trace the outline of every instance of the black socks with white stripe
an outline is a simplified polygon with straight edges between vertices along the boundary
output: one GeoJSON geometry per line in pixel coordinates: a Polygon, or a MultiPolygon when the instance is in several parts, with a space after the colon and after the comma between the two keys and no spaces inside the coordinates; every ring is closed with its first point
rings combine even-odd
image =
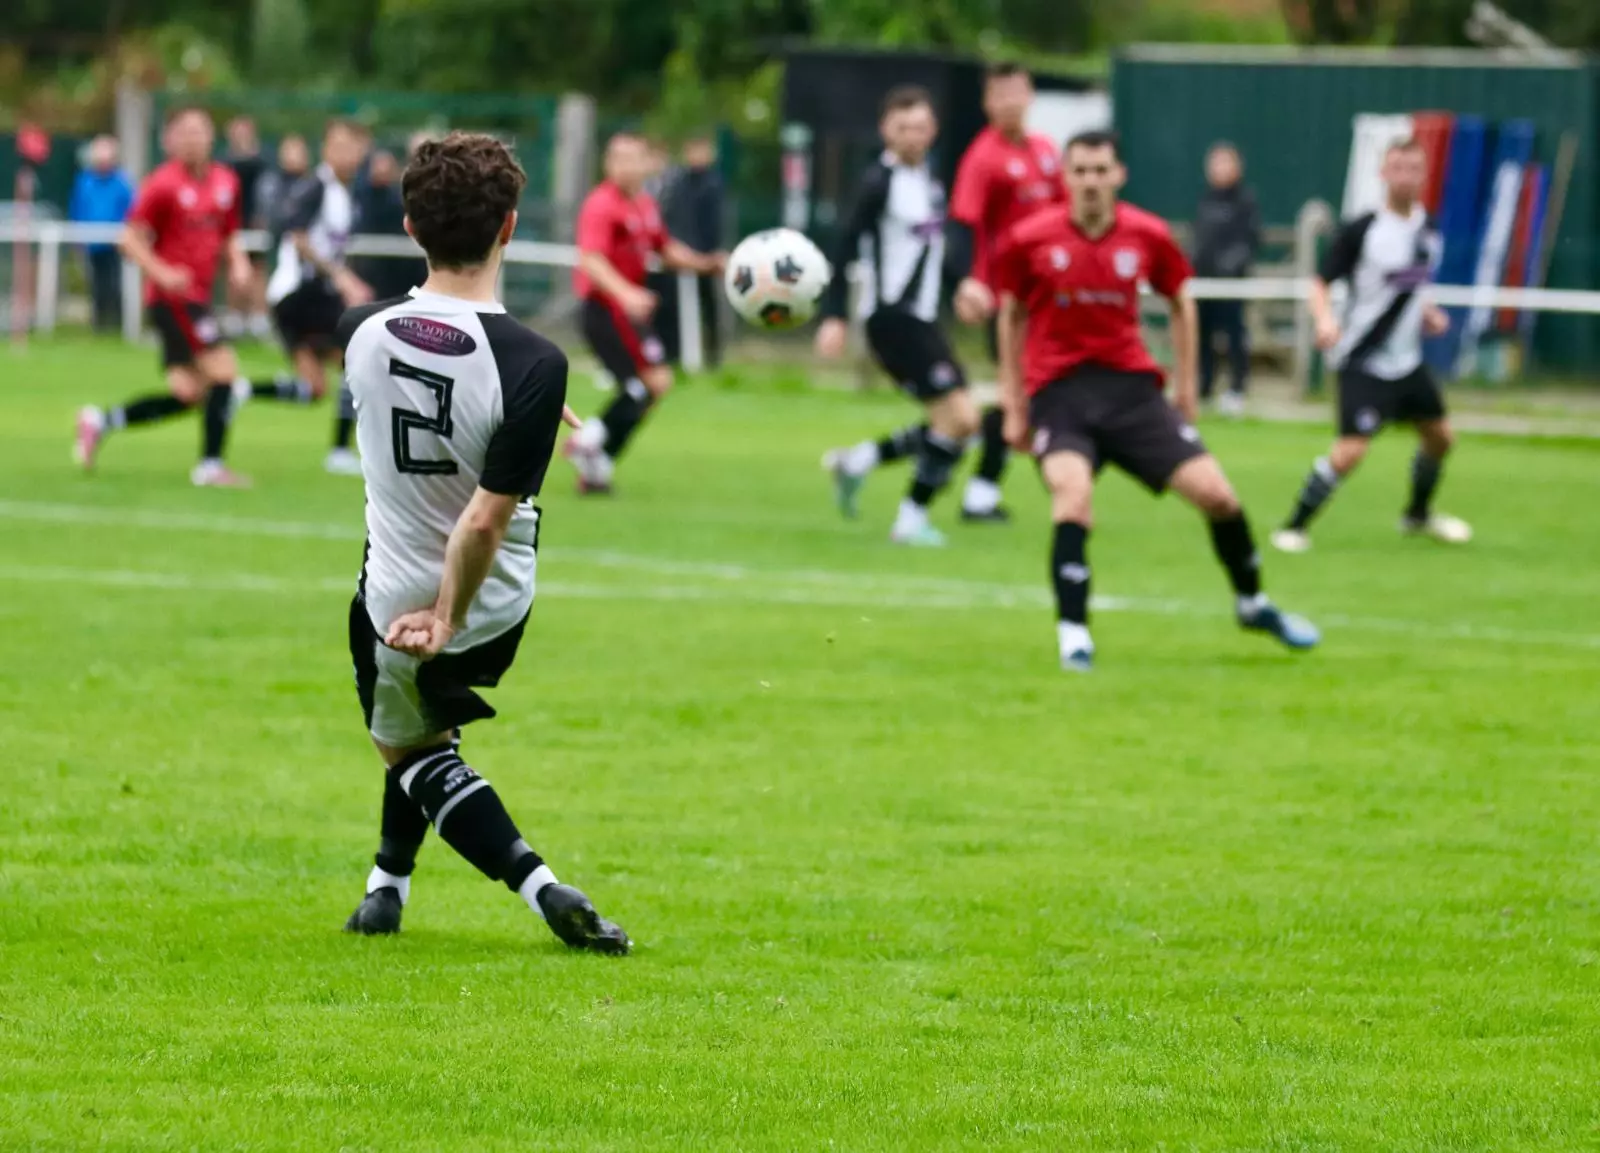
{"type": "Polygon", "coordinates": [[[1316,460],[1304,483],[1295,508],[1286,527],[1297,532],[1303,532],[1335,491],[1341,478],[1327,457],[1321,457],[1316,460]]]}
{"type": "Polygon", "coordinates": [[[387,886],[396,888],[405,901],[416,855],[430,822],[456,852],[491,880],[502,881],[538,912],[537,892],[557,878],[525,841],[490,783],[463,761],[452,744],[414,752],[388,770],[384,802],[382,837],[368,891],[387,886]]]}

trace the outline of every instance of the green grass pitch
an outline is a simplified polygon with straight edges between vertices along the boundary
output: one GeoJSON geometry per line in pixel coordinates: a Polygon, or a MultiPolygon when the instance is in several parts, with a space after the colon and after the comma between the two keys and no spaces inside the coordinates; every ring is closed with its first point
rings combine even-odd
{"type": "MultiPolygon", "coordinates": [[[[837,520],[817,459],[823,448],[904,424],[913,410],[897,398],[684,387],[644,430],[610,503],[579,503],[559,461],[547,487],[541,593],[519,663],[465,748],[561,877],[585,888],[639,945],[626,961],[565,955],[519,901],[429,840],[400,938],[362,941],[340,933],[371,861],[381,780],[352,689],[343,620],[361,556],[361,485],[320,472],[330,413],[252,404],[235,425],[233,460],[258,486],[242,493],[190,489],[195,421],[112,439],[92,479],[67,463],[74,408],[158,386],[151,351],[69,342],[9,357],[0,390],[0,733],[0,1149],[382,1150],[827,1149],[1576,1150],[1600,1147],[1600,514],[1600,449],[1581,443],[1465,438],[1440,503],[1474,522],[1479,539],[1462,551],[1396,537],[1410,442],[1390,435],[1329,509],[1308,557],[1265,556],[1268,591],[1325,627],[1325,647],[1299,658],[1233,627],[1225,582],[1194,514],[1113,476],[1102,485],[1093,540],[1100,668],[1087,679],[1056,671],[1044,503],[1029,465],[1010,476],[1013,528],[964,528],[941,506],[953,547],[940,555],[894,551],[884,539],[905,474],[874,476],[860,524],[837,520]]],[[[1265,537],[1328,436],[1326,428],[1208,424],[1205,430],[1265,537]]]]}

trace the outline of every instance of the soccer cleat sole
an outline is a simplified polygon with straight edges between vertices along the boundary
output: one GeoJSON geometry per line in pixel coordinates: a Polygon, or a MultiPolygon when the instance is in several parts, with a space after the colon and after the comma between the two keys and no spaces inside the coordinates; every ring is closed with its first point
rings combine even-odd
{"type": "Polygon", "coordinates": [[[548,925],[562,943],[573,949],[619,956],[629,954],[633,943],[622,928],[600,916],[591,903],[580,891],[569,886],[551,884],[541,890],[537,898],[548,925]]]}
{"type": "Polygon", "coordinates": [[[984,512],[970,511],[964,508],[960,511],[960,518],[964,523],[975,524],[1009,524],[1012,518],[1008,510],[1002,505],[984,512]]]}

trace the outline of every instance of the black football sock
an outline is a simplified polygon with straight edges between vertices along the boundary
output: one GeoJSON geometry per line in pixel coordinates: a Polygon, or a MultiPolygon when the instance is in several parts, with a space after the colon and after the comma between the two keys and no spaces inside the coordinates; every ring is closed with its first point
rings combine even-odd
{"type": "Polygon", "coordinates": [[[210,385],[204,404],[202,458],[208,460],[220,460],[223,455],[232,407],[233,392],[231,384],[219,383],[210,385]]]}
{"type": "Polygon", "coordinates": [[[925,509],[937,494],[947,485],[964,449],[963,443],[930,431],[923,438],[908,499],[925,509]]]}
{"type": "Polygon", "coordinates": [[[1242,510],[1227,519],[1210,521],[1210,528],[1215,553],[1227,572],[1235,593],[1242,598],[1256,598],[1261,592],[1261,582],[1259,558],[1246,516],[1242,510]]]}
{"type": "Polygon", "coordinates": [[[1003,431],[1005,413],[998,407],[991,407],[984,412],[980,423],[981,453],[979,464],[973,475],[992,484],[998,484],[1003,476],[1009,455],[1009,448],[1005,441],[1003,431]]]}
{"type": "Polygon", "coordinates": [[[368,891],[388,885],[400,889],[403,899],[409,886],[399,879],[409,878],[414,869],[416,856],[426,836],[429,820],[400,787],[393,773],[386,773],[384,794],[382,802],[379,847],[374,859],[377,872],[369,878],[368,891]]]}
{"type": "Polygon", "coordinates": [[[1316,460],[1302,487],[1296,506],[1287,524],[1288,529],[1303,531],[1330,498],[1341,480],[1328,458],[1324,457],[1316,460]]]}
{"type": "Polygon", "coordinates": [[[1058,621],[1079,625],[1087,625],[1090,585],[1090,572],[1086,559],[1087,526],[1073,522],[1063,522],[1055,524],[1051,560],[1051,573],[1058,611],[1058,621]]]}
{"type": "Polygon", "coordinates": [[[107,411],[106,426],[109,431],[164,420],[187,411],[190,405],[167,392],[143,397],[107,411]]]}
{"type": "Polygon", "coordinates": [[[877,455],[879,464],[889,463],[915,454],[920,451],[928,429],[926,423],[897,430],[877,442],[877,455]]]}
{"type": "Polygon", "coordinates": [[[1430,515],[1432,498],[1442,475],[1443,459],[1431,456],[1419,448],[1412,462],[1412,484],[1410,501],[1405,513],[1406,519],[1418,523],[1426,522],[1430,515]]]}
{"type": "Polygon", "coordinates": [[[545,863],[525,842],[492,786],[464,762],[451,744],[415,752],[388,770],[391,777],[457,853],[490,879],[504,882],[514,893],[545,863]]]}
{"type": "Polygon", "coordinates": [[[310,404],[314,398],[311,386],[308,382],[289,374],[281,374],[270,379],[249,382],[252,399],[271,400],[297,404],[310,404]]]}
{"type": "Polygon", "coordinates": [[[355,408],[353,394],[347,384],[341,384],[338,394],[338,410],[335,423],[333,447],[340,450],[349,450],[352,442],[355,424],[355,408]]]}
{"type": "Polygon", "coordinates": [[[601,418],[606,431],[604,451],[614,460],[619,458],[651,407],[652,397],[641,381],[630,380],[617,394],[601,418]]]}

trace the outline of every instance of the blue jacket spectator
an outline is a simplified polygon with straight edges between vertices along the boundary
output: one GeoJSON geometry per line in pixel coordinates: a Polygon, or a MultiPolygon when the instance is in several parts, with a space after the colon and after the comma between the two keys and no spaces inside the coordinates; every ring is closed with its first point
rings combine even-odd
{"type": "MultiPolygon", "coordinates": [[[[118,147],[115,138],[103,135],[92,140],[88,150],[88,167],[77,174],[71,195],[68,214],[70,221],[80,223],[121,224],[125,219],[133,202],[134,190],[129,178],[118,166],[118,147]]],[[[91,254],[107,251],[115,246],[109,243],[88,245],[91,254]]]]}

